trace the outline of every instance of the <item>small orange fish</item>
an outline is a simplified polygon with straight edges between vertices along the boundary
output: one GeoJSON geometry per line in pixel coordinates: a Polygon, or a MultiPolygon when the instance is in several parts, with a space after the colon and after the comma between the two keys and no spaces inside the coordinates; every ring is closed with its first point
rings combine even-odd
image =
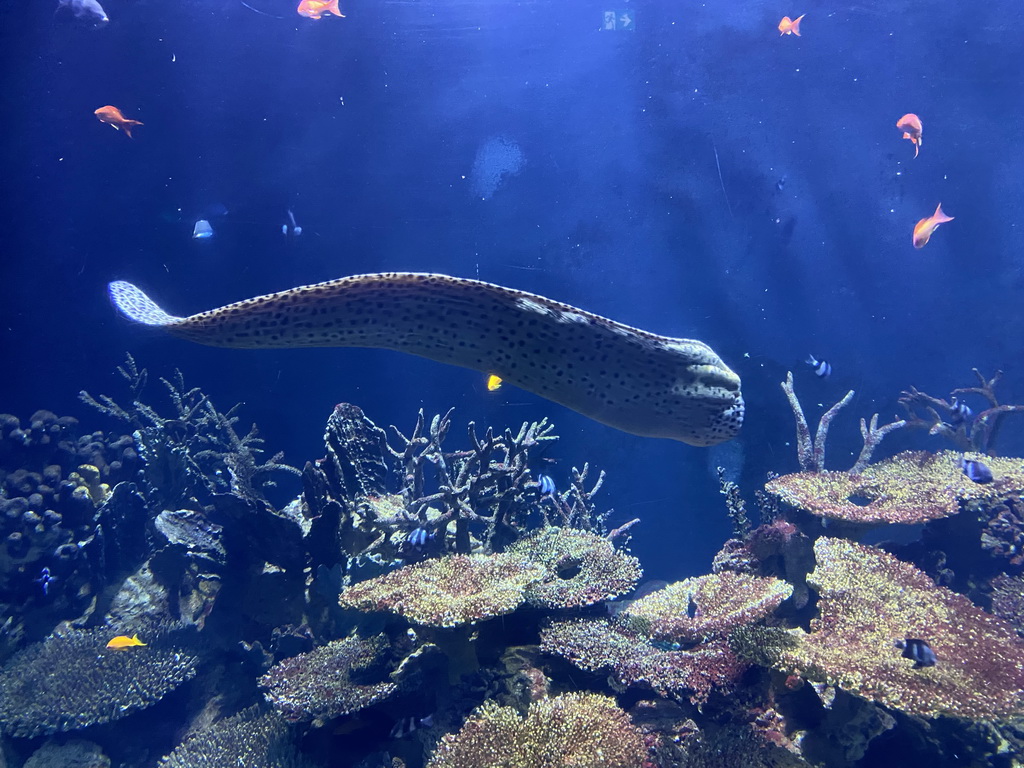
{"type": "Polygon", "coordinates": [[[915,158],[918,156],[919,148],[922,142],[922,123],[920,119],[916,114],[908,113],[899,119],[896,125],[898,129],[904,131],[903,138],[911,141],[915,147],[915,158]]]}
{"type": "Polygon", "coordinates": [[[338,6],[338,0],[301,0],[297,8],[298,14],[305,17],[318,20],[325,14],[329,13],[336,16],[344,18],[338,6]]]}
{"type": "Polygon", "coordinates": [[[919,220],[913,229],[913,244],[915,248],[921,248],[928,243],[931,236],[939,225],[953,220],[955,217],[949,217],[941,210],[941,202],[937,207],[935,212],[932,216],[919,220]]]}
{"type": "Polygon", "coordinates": [[[496,391],[501,388],[503,382],[501,378],[496,375],[492,374],[488,376],[486,386],[488,391],[492,392],[496,391]]]}
{"type": "Polygon", "coordinates": [[[121,650],[125,650],[132,647],[143,647],[147,645],[140,640],[137,634],[131,637],[123,635],[117,636],[109,641],[106,646],[108,649],[121,650]]]}
{"type": "Polygon", "coordinates": [[[792,35],[801,36],[799,27],[801,19],[806,15],[802,14],[794,20],[787,16],[783,17],[778,26],[781,35],[794,34],[792,35]]]}
{"type": "Polygon", "coordinates": [[[116,107],[107,105],[95,110],[94,113],[100,121],[111,125],[116,129],[123,129],[126,135],[130,138],[132,137],[131,131],[133,126],[142,126],[142,122],[125,118],[121,111],[116,107]]]}

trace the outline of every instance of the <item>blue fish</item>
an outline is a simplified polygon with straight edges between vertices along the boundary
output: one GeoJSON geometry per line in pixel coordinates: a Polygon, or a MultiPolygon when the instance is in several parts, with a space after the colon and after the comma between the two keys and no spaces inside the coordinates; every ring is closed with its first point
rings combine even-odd
{"type": "Polygon", "coordinates": [[[937,662],[937,657],[926,640],[919,639],[907,638],[894,641],[895,647],[904,650],[900,657],[914,660],[914,669],[934,666],[937,662]]]}
{"type": "Polygon", "coordinates": [[[964,474],[973,482],[979,484],[985,484],[993,482],[994,477],[990,468],[981,461],[970,459],[963,457],[961,460],[961,467],[964,474]]]}
{"type": "Polygon", "coordinates": [[[553,495],[556,491],[556,487],[552,477],[542,474],[538,476],[537,481],[540,487],[540,491],[542,495],[553,495]]]}
{"type": "Polygon", "coordinates": [[[818,360],[812,355],[809,354],[805,362],[813,368],[815,375],[822,379],[826,379],[832,374],[832,368],[831,364],[824,360],[818,360]]]}

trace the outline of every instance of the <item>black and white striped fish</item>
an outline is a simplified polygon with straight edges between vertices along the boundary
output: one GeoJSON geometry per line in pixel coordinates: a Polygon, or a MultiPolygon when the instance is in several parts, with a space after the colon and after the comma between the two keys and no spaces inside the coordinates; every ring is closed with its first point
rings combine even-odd
{"type": "Polygon", "coordinates": [[[831,364],[824,360],[818,360],[812,355],[809,354],[805,362],[813,368],[816,376],[823,379],[827,379],[832,374],[832,368],[831,364]]]}

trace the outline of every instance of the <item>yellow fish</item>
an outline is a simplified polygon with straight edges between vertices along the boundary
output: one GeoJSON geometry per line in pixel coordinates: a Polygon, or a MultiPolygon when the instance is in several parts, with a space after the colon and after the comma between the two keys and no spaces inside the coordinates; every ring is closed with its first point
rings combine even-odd
{"type": "Polygon", "coordinates": [[[486,384],[487,390],[491,392],[496,391],[501,388],[503,382],[501,378],[496,375],[492,374],[488,376],[486,384]]]}
{"type": "Polygon", "coordinates": [[[123,635],[117,636],[113,638],[107,643],[106,648],[118,650],[124,650],[133,647],[143,647],[147,645],[140,640],[137,634],[131,637],[123,635]]]}

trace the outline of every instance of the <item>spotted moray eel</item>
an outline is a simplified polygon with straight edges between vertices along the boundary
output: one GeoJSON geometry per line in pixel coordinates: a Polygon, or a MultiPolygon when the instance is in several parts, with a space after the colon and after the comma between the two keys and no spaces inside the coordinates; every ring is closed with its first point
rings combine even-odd
{"type": "Polygon", "coordinates": [[[698,446],[710,446],[735,437],[742,424],[744,409],[739,378],[710,347],[699,341],[655,335],[541,296],[483,282],[438,274],[386,273],[354,276],[252,298],[187,317],[170,316],[137,287],[121,280],[111,283],[108,290],[115,306],[132,321],[161,328],[173,336],[206,345],[235,348],[363,347],[395,350],[490,374],[607,425],[636,435],[667,438],[698,446]]]}

